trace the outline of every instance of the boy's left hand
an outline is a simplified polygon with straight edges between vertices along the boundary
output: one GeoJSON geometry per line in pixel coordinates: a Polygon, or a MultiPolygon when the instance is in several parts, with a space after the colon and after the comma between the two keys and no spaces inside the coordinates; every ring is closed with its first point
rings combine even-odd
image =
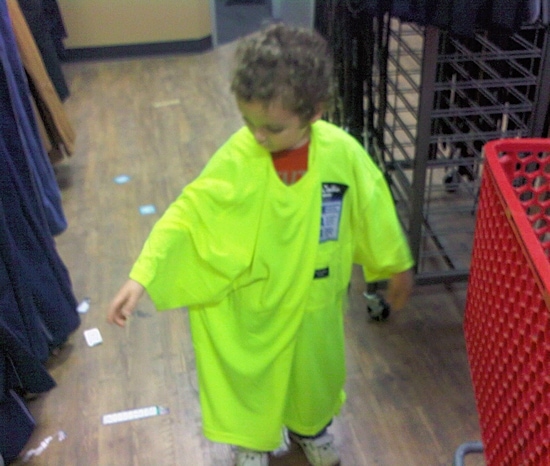
{"type": "Polygon", "coordinates": [[[109,323],[113,323],[123,328],[126,324],[128,319],[136,307],[139,300],[146,290],[141,284],[129,278],[120,289],[110,304],[108,311],[107,319],[109,323]]]}
{"type": "Polygon", "coordinates": [[[403,272],[393,275],[389,280],[386,299],[392,310],[399,310],[403,308],[407,301],[412,290],[414,281],[412,268],[403,272]]]}

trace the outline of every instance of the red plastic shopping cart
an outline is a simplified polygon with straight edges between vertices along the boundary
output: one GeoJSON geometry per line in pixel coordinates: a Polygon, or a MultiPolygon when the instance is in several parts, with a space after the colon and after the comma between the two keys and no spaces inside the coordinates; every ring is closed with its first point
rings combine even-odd
{"type": "Polygon", "coordinates": [[[477,214],[464,324],[467,352],[480,422],[484,455],[487,466],[535,466],[550,465],[550,139],[504,139],[487,143],[484,149],[485,160],[477,214]]]}

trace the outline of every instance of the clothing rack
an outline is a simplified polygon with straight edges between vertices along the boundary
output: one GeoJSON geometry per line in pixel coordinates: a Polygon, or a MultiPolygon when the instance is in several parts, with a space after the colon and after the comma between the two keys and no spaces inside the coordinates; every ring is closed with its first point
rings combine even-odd
{"type": "Polygon", "coordinates": [[[46,363],[51,354],[59,349],[80,324],[80,320],[69,274],[57,250],[53,235],[61,233],[67,226],[61,202],[61,196],[54,172],[43,145],[31,100],[29,85],[16,43],[16,37],[13,30],[13,17],[9,13],[7,2],[0,2],[0,116],[3,120],[0,135],[0,387],[0,465],[3,461],[8,464],[15,460],[30,438],[36,422],[24,403],[26,396],[47,392],[55,386],[55,381],[49,373],[46,363]]]}
{"type": "Polygon", "coordinates": [[[316,28],[328,39],[336,59],[336,108],[328,118],[346,129],[364,144],[387,176],[403,226],[408,235],[416,266],[416,283],[463,282],[468,276],[480,178],[483,167],[482,147],[488,140],[515,137],[540,137],[547,133],[550,92],[550,47],[548,43],[548,27],[540,23],[522,26],[516,31],[480,30],[467,37],[458,37],[432,25],[421,25],[394,17],[389,13],[374,15],[365,9],[349,8],[354,2],[333,1],[316,9],[316,28]]]}

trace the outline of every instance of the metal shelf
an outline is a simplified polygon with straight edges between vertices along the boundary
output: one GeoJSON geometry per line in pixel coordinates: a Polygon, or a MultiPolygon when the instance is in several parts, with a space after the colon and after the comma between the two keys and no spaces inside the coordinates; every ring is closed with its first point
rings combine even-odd
{"type": "Polygon", "coordinates": [[[483,146],[487,141],[501,138],[542,136],[547,117],[550,94],[550,51],[547,27],[529,26],[508,37],[482,31],[467,39],[454,37],[434,27],[423,27],[386,16],[375,18],[349,11],[334,0],[323,10],[326,16],[316,19],[316,25],[332,45],[336,63],[338,110],[330,117],[362,142],[387,176],[403,226],[407,232],[416,263],[416,279],[420,283],[463,281],[468,275],[481,173],[483,169],[483,146]]]}

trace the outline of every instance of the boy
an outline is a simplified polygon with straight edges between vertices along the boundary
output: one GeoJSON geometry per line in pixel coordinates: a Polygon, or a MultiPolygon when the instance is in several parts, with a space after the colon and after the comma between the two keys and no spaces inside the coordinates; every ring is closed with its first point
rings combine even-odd
{"type": "Polygon", "coordinates": [[[326,430],[344,402],[345,361],[344,356],[343,309],[353,263],[361,264],[371,280],[390,278],[387,298],[394,309],[402,307],[412,287],[412,261],[384,178],[357,141],[340,129],[320,119],[330,101],[332,65],[323,38],[308,30],[275,25],[241,41],[231,87],[246,125],[234,134],[214,155],[199,177],[187,186],[154,227],[127,281],[111,304],[108,320],[123,327],[145,289],[159,310],[188,306],[198,371],[204,434],[209,440],[237,445],[236,465],[268,466],[270,452],[280,445],[283,427],[288,429],[290,437],[301,446],[313,466],[332,466],[341,464],[332,437],[326,430]]]}

